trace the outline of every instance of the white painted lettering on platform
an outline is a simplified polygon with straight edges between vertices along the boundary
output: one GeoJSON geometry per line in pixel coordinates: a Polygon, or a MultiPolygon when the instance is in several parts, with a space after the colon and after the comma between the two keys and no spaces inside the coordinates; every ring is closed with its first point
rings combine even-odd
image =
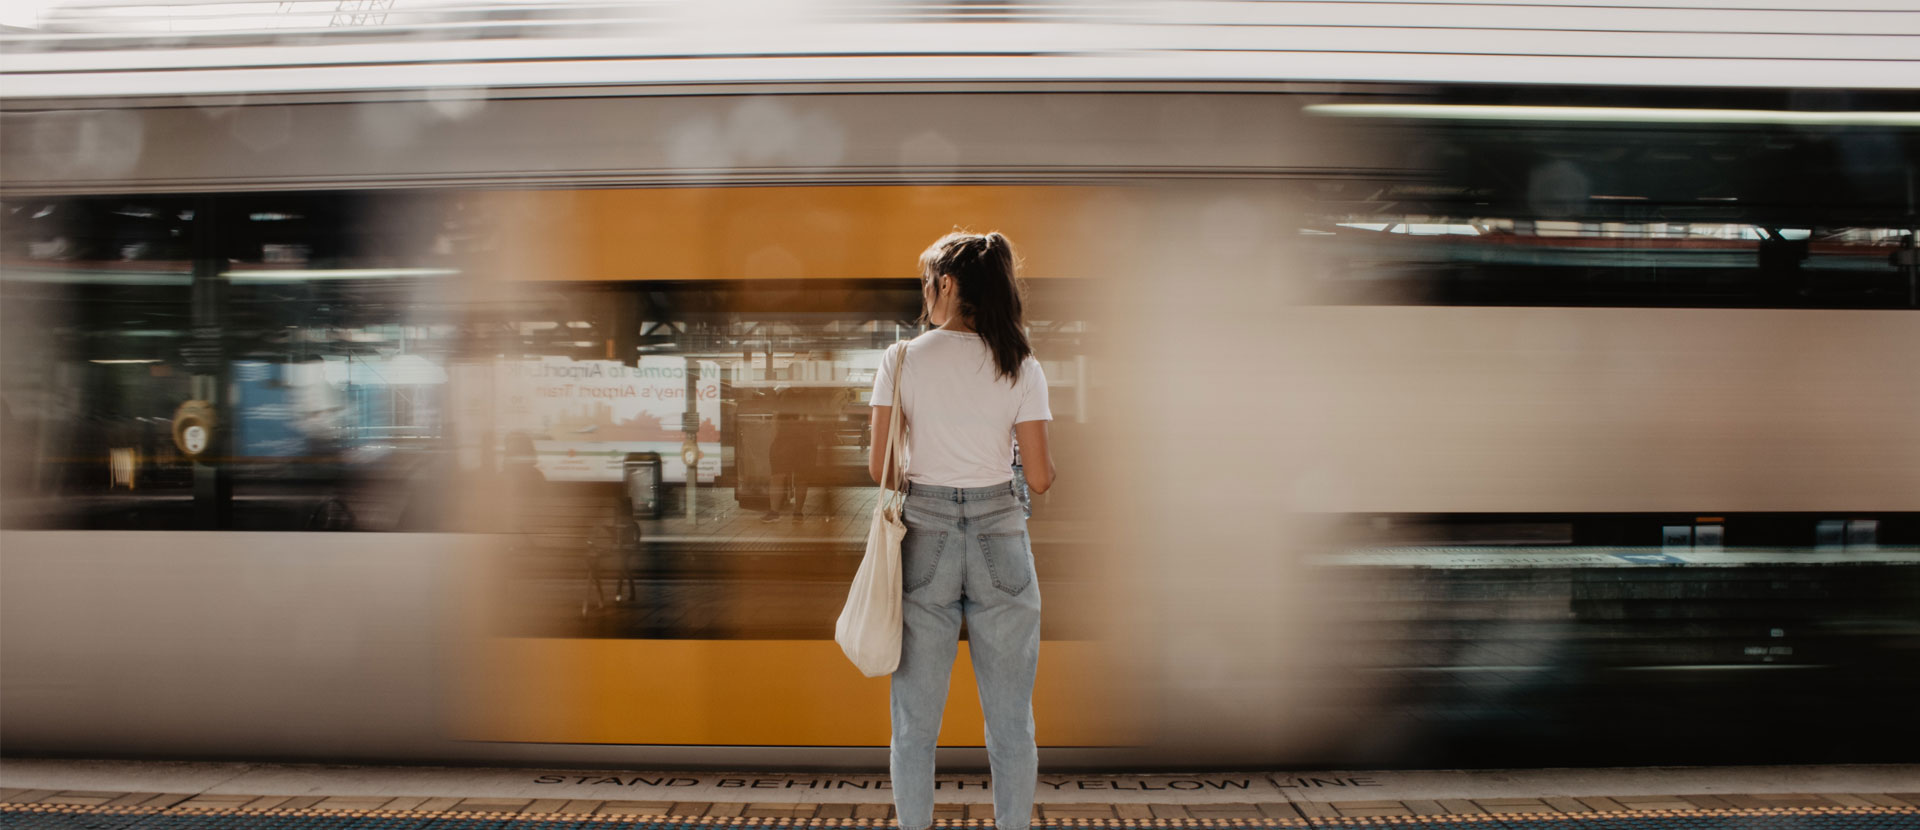
{"type": "Polygon", "coordinates": [[[1314,789],[1378,787],[1383,785],[1375,777],[1369,776],[1323,777],[1307,775],[1296,776],[1271,779],[1276,786],[1285,789],[1314,789]]]}
{"type": "MultiPolygon", "coordinates": [[[[1369,787],[1381,786],[1374,777],[1305,776],[1283,780],[1250,776],[1196,775],[1192,776],[1107,776],[1073,777],[1042,776],[1038,782],[1041,792],[1203,793],[1272,792],[1272,788],[1369,787]]],[[[720,790],[772,790],[793,791],[851,790],[890,791],[891,783],[887,778],[870,776],[683,776],[551,773],[534,776],[533,785],[561,785],[614,788],[710,788],[720,790]]],[[[950,792],[991,791],[989,776],[939,776],[934,788],[950,792]]],[[[752,800],[744,794],[740,800],[752,800]]]]}

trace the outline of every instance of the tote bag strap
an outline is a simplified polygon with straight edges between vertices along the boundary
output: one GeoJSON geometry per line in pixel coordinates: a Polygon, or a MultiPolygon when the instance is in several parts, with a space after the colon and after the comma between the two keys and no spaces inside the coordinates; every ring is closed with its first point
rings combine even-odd
{"type": "Polygon", "coordinates": [[[900,405],[904,363],[908,344],[904,341],[899,344],[893,375],[888,441],[884,450],[882,484],[884,493],[890,507],[904,499],[904,482],[900,481],[902,474],[899,468],[904,452],[904,440],[902,436],[903,413],[900,405]]]}

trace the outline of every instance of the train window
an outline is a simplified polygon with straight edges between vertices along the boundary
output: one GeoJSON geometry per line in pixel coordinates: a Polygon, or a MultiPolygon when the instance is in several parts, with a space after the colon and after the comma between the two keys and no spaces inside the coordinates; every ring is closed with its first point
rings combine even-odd
{"type": "Polygon", "coordinates": [[[117,503],[144,487],[141,495],[190,482],[189,467],[169,436],[173,408],[191,396],[182,355],[191,343],[191,243],[202,221],[192,201],[160,197],[56,198],[10,198],[0,203],[0,331],[9,359],[0,392],[0,417],[4,417],[6,522],[14,527],[111,526],[117,503]]]}
{"type": "MultiPolygon", "coordinates": [[[[867,475],[869,393],[886,346],[919,333],[916,280],[891,280],[546,282],[491,350],[493,362],[464,380],[483,380],[489,392],[463,399],[462,420],[487,426],[461,450],[462,464],[516,483],[499,518],[518,538],[523,579],[509,581],[507,631],[520,635],[698,638],[824,637],[864,535],[877,492],[867,475]],[[574,591],[555,594],[553,574],[575,574],[574,591]],[[695,604],[713,613],[688,613],[695,604]]],[[[1031,335],[1053,390],[1056,443],[1074,441],[1085,414],[1085,320],[1034,320],[1031,335]]],[[[1049,636],[1066,636],[1088,619],[1070,608],[1088,599],[1065,587],[1062,612],[1047,621],[1049,636]]],[[[1039,307],[1066,307],[1074,286],[1046,282],[1030,291],[1039,307]]],[[[1074,541],[1060,539],[1048,578],[1073,570],[1074,541]]],[[[1045,508],[1057,518],[1071,518],[1081,507],[1056,497],[1045,508]]]]}
{"type": "Polygon", "coordinates": [[[32,364],[10,366],[5,385],[11,455],[34,460],[8,484],[10,527],[361,529],[354,501],[397,504],[374,529],[399,529],[427,519],[391,489],[433,452],[442,432],[443,367],[455,337],[434,286],[454,270],[439,266],[416,223],[433,221],[412,198],[365,199],[331,194],[8,200],[5,244],[7,338],[32,364]],[[179,438],[183,415],[199,405],[212,414],[190,445],[179,438]]]}
{"type": "MultiPolygon", "coordinates": [[[[1469,95],[1404,108],[1403,117],[1371,125],[1405,147],[1407,176],[1397,181],[1329,183],[1319,193],[1322,210],[1301,228],[1305,241],[1339,264],[1318,275],[1330,303],[1467,305],[1876,308],[1920,308],[1920,280],[1897,253],[1912,242],[1912,170],[1920,166],[1920,130],[1871,122],[1744,123],[1719,109],[1690,120],[1675,115],[1701,111],[1671,105],[1661,108],[1605,106],[1591,107],[1492,105],[1469,95]]],[[[1326,114],[1376,111],[1364,105],[1332,105],[1314,110],[1326,114]]],[[[1734,105],[1778,107],[1778,101],[1734,105]]]]}
{"type": "Polygon", "coordinates": [[[225,330],[231,399],[235,525],[312,530],[420,530],[446,527],[437,496],[445,487],[448,369],[461,338],[451,297],[461,273],[447,252],[436,248],[447,221],[438,198],[387,194],[276,194],[234,199],[221,203],[225,330]]]}

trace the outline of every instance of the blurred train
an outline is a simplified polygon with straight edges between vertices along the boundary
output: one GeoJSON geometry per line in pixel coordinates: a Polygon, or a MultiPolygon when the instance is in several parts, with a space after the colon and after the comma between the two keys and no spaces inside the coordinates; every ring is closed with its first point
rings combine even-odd
{"type": "MultiPolygon", "coordinates": [[[[1879,63],[1912,60],[1920,15],[1892,7],[1856,23],[1791,9],[1741,15],[1829,74],[1803,81],[1741,40],[1720,12],[1693,10],[1699,52],[1683,60],[1654,45],[1673,9],[1580,10],[1632,24],[1598,54],[1513,54],[1497,20],[1455,17],[1432,49],[1398,46],[1407,33],[1300,3],[1104,6],[1037,2],[978,9],[856,8],[880,34],[828,15],[797,23],[847,40],[807,52],[754,26],[691,39],[648,60],[606,58],[601,40],[410,39],[406,27],[253,36],[294,50],[250,64],[239,33],[173,42],[82,27],[4,37],[9,97],[0,104],[0,476],[0,741],[9,753],[873,767],[884,759],[886,686],[848,669],[828,633],[862,540],[866,395],[882,349],[919,331],[915,254],[952,227],[1002,230],[1020,247],[1065,485],[1030,505],[1048,614],[1036,717],[1050,767],[1893,760],[1920,735],[1902,712],[1920,688],[1920,317],[1914,241],[1920,114],[1879,63]],[[1320,35],[1374,45],[1333,58],[1303,44],[1320,35]],[[401,56],[441,48],[468,76],[401,56]],[[906,59],[881,47],[910,34],[906,59]]],[[[962,660],[942,741],[957,763],[982,763],[979,715],[962,660]]],[[[1519,6],[1520,28],[1549,41],[1590,30],[1551,8],[1519,6]]]]}

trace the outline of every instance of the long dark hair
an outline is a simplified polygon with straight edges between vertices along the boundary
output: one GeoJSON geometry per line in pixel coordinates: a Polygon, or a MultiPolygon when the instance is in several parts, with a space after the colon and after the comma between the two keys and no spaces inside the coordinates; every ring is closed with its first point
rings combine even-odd
{"type": "Polygon", "coordinates": [[[958,313],[968,320],[992,353],[998,376],[1017,381],[1023,361],[1033,353],[1025,333],[1022,293],[1016,277],[1016,258],[1009,240],[997,231],[982,235],[955,231],[941,238],[923,252],[920,258],[924,295],[930,310],[939,276],[950,276],[957,282],[958,313]]]}

